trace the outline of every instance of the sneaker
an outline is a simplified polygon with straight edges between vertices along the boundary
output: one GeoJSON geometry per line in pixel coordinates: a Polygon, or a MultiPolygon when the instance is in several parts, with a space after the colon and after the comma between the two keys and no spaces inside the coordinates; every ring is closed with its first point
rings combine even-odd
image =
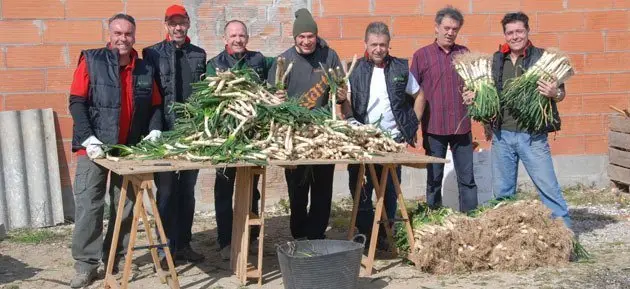
{"type": "Polygon", "coordinates": [[[192,263],[197,263],[202,261],[206,258],[205,257],[204,255],[196,252],[189,246],[181,249],[178,249],[175,255],[175,259],[177,260],[181,260],[186,261],[192,263]]]}
{"type": "Polygon", "coordinates": [[[232,246],[228,245],[224,247],[219,252],[222,259],[223,260],[225,261],[230,260],[231,256],[231,247],[232,246]]]}
{"type": "Polygon", "coordinates": [[[76,273],[70,282],[70,287],[73,288],[82,288],[88,286],[96,277],[96,270],[92,270],[88,272],[80,272],[76,273]]]}

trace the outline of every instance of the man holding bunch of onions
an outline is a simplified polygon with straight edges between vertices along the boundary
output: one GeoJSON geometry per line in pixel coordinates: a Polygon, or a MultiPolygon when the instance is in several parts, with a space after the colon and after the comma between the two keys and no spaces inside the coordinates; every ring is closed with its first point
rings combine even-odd
{"type": "MultiPolygon", "coordinates": [[[[562,101],[565,96],[564,84],[558,86],[557,82],[538,80],[538,90],[543,96],[552,99],[553,121],[543,129],[539,131],[529,131],[520,127],[515,119],[507,109],[503,109],[502,117],[486,127],[486,138],[492,141],[492,149],[493,191],[498,200],[514,196],[517,186],[518,164],[520,159],[536,187],[543,202],[552,212],[552,216],[556,218],[562,218],[567,227],[571,228],[571,221],[569,217],[567,204],[564,198],[554,170],[548,139],[548,133],[560,130],[560,119],[556,103],[562,101]]],[[[538,61],[545,50],[534,46],[528,37],[529,29],[528,16],[521,12],[507,13],[501,21],[506,41],[494,55],[493,59],[492,74],[498,92],[500,93],[508,81],[519,76],[538,61]]],[[[475,96],[474,92],[467,91],[463,95],[464,101],[470,104],[475,96]]]]}

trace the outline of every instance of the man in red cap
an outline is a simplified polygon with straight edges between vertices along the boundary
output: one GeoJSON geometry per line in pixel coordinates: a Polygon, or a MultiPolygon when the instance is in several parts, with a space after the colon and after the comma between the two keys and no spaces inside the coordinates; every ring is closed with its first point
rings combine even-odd
{"type": "MultiPolygon", "coordinates": [[[[168,109],[174,102],[185,102],[192,92],[191,83],[198,81],[206,69],[206,52],[201,48],[190,43],[187,33],[190,26],[190,20],[186,9],[179,5],[172,5],[166,9],[164,26],[166,33],[166,39],[143,50],[143,56],[155,69],[154,77],[163,98],[164,112],[164,131],[173,129],[176,116],[174,112],[168,109]]],[[[186,171],[155,173],[155,181],[157,188],[157,204],[168,241],[169,247],[176,260],[182,260],[190,262],[198,262],[203,260],[204,256],[192,250],[191,246],[192,228],[195,205],[194,191],[199,170],[187,170],[186,171]]],[[[161,253],[162,261],[166,260],[161,253]]],[[[155,138],[160,136],[155,134],[155,138]]]]}

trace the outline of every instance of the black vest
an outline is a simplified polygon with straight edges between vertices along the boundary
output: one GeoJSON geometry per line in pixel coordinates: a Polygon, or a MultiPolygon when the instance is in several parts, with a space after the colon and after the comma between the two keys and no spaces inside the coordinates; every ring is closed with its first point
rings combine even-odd
{"type": "Polygon", "coordinates": [[[259,81],[267,80],[267,75],[265,75],[265,59],[262,53],[255,51],[247,51],[240,60],[229,54],[224,50],[213,58],[209,60],[207,65],[211,65],[218,71],[225,71],[230,69],[242,62],[244,66],[253,69],[257,73],[259,77],[259,81]]]}
{"type": "MultiPolygon", "coordinates": [[[[503,70],[505,54],[500,51],[496,51],[493,56],[492,71],[493,80],[500,96],[503,89],[503,70]]],[[[530,45],[526,50],[523,60],[523,70],[529,69],[543,54],[544,50],[530,45]]],[[[559,131],[561,127],[561,121],[556,102],[552,100],[552,107],[553,119],[552,123],[548,124],[546,128],[541,131],[531,133],[543,133],[559,131]]],[[[501,124],[499,120],[492,124],[493,127],[499,129],[501,124]]],[[[564,83],[559,87],[564,88],[564,83]]]]}
{"type": "MultiPolygon", "coordinates": [[[[388,94],[392,111],[398,128],[401,132],[402,136],[406,142],[415,147],[414,140],[418,127],[417,117],[413,109],[414,99],[406,93],[406,87],[409,75],[408,61],[404,59],[388,56],[385,61],[389,62],[384,69],[388,94]]],[[[366,123],[367,115],[367,110],[370,94],[370,84],[374,68],[374,64],[364,57],[359,59],[355,68],[350,77],[352,107],[353,117],[358,121],[362,123],[366,123]]]]}
{"type": "MultiPolygon", "coordinates": [[[[163,103],[165,118],[164,131],[173,129],[175,121],[175,114],[170,108],[173,103],[176,102],[176,94],[175,96],[176,84],[175,62],[176,60],[176,48],[173,42],[165,40],[144,49],[143,50],[143,58],[154,66],[156,75],[155,79],[157,83],[163,98],[163,103]]],[[[205,73],[206,52],[201,48],[189,43],[185,43],[181,48],[187,60],[192,72],[192,81],[196,82],[200,81],[200,77],[205,73]]],[[[184,95],[183,99],[185,102],[188,96],[184,95]]]]}
{"type": "MultiPolygon", "coordinates": [[[[89,90],[88,94],[89,102],[89,117],[96,137],[105,144],[119,144],[119,121],[121,110],[121,90],[120,67],[118,59],[118,53],[106,48],[81,51],[86,62],[89,76],[89,90]]],[[[147,135],[152,111],[153,75],[153,68],[141,59],[136,58],[132,76],[133,108],[127,143],[131,145],[138,143],[143,135],[147,135]]],[[[76,131],[73,135],[73,150],[82,148],[81,142],[76,131]]]]}

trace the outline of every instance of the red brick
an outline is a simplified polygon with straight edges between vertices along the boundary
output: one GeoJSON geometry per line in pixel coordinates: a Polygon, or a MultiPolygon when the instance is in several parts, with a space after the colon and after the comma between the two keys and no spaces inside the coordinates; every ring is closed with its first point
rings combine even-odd
{"type": "MultiPolygon", "coordinates": [[[[342,1],[336,0],[318,0],[320,1],[323,14],[322,16],[328,16],[351,15],[365,15],[369,14],[370,5],[370,1],[364,0],[346,0],[342,1]]],[[[316,3],[312,4],[315,8],[316,3]]]]}
{"type": "MultiPolygon", "coordinates": [[[[479,51],[488,53],[496,51],[500,44],[504,42],[504,38],[499,35],[494,36],[465,36],[466,41],[465,44],[471,51],[479,51]]],[[[464,41],[462,38],[462,44],[464,41]]]]}
{"type": "Polygon", "coordinates": [[[64,6],[62,1],[56,0],[11,0],[7,1],[2,1],[2,15],[3,19],[13,19],[17,18],[22,19],[26,18],[31,19],[60,18],[64,18],[64,6]]]}
{"type": "MultiPolygon", "coordinates": [[[[67,169],[68,165],[72,163],[72,148],[71,141],[67,141],[57,140],[57,149],[60,166],[62,166],[67,169]]],[[[68,175],[66,171],[66,175],[70,176],[68,175]]],[[[69,182],[69,177],[68,180],[69,182]]]]}
{"type": "MultiPolygon", "coordinates": [[[[581,114],[582,110],[582,96],[578,95],[570,90],[562,102],[558,103],[558,109],[561,116],[570,115],[574,115],[581,114]]],[[[571,87],[566,88],[571,90],[571,87]]]]}
{"type": "Polygon", "coordinates": [[[391,26],[390,24],[389,17],[341,17],[342,34],[342,38],[357,38],[364,39],[366,27],[372,22],[378,21],[383,22],[389,26],[391,26]]]}
{"type": "Polygon", "coordinates": [[[611,32],[606,32],[606,51],[617,51],[630,50],[630,32],[611,32]]]}
{"type": "Polygon", "coordinates": [[[39,109],[51,108],[60,115],[68,115],[68,98],[66,94],[60,93],[46,94],[40,93],[38,94],[20,94],[16,95],[14,94],[5,96],[5,104],[6,110],[16,110],[39,109]]]}
{"type": "Polygon", "coordinates": [[[5,57],[5,52],[0,49],[0,70],[2,70],[6,68],[5,57]]]}
{"type": "Polygon", "coordinates": [[[423,0],[375,0],[374,13],[377,15],[387,15],[387,16],[399,14],[420,14],[422,4],[423,0]]]}
{"type": "Polygon", "coordinates": [[[362,56],[365,48],[364,46],[364,42],[356,39],[344,39],[342,40],[332,40],[328,41],[329,45],[337,52],[340,58],[345,59],[351,59],[355,53],[358,57],[362,56]]]}
{"type": "Polygon", "coordinates": [[[401,36],[430,36],[435,34],[435,23],[432,16],[399,16],[393,18],[391,32],[394,38],[401,36]]]}
{"type": "Polygon", "coordinates": [[[66,67],[66,50],[65,46],[55,45],[41,45],[39,46],[32,46],[10,47],[7,48],[7,68],[24,68],[47,67],[66,67]]]}
{"type": "MultiPolygon", "coordinates": [[[[557,134],[563,136],[580,135],[592,135],[601,134],[605,131],[603,119],[602,115],[582,115],[578,116],[566,116],[562,118],[562,130],[557,134]]],[[[582,100],[586,102],[586,97],[582,100]]],[[[586,103],[583,107],[583,108],[587,107],[586,103]]]]}
{"type": "Polygon", "coordinates": [[[411,58],[413,54],[418,48],[417,42],[415,38],[393,38],[390,43],[390,54],[400,58],[407,58],[407,59],[411,58]]]}
{"type": "Polygon", "coordinates": [[[586,55],[584,71],[589,72],[594,72],[617,71],[626,71],[630,65],[630,53],[626,52],[622,53],[613,53],[594,53],[586,55]]]}
{"type": "MultiPolygon", "coordinates": [[[[452,0],[447,2],[440,0],[423,0],[423,15],[435,15],[437,11],[447,6],[447,4],[452,6],[460,10],[464,14],[468,14],[470,10],[469,0],[452,0]]],[[[467,20],[465,15],[465,23],[467,20]]]]}
{"type": "Polygon", "coordinates": [[[585,145],[585,136],[575,136],[563,137],[559,136],[555,137],[551,134],[549,137],[549,142],[552,155],[575,155],[584,154],[586,150],[585,145]]]}
{"type": "Polygon", "coordinates": [[[59,20],[57,21],[48,21],[45,23],[44,40],[45,43],[102,43],[103,27],[103,22],[94,20],[59,20]]]}
{"type": "Polygon", "coordinates": [[[608,105],[613,105],[617,107],[627,108],[629,101],[627,93],[622,93],[620,94],[605,94],[585,95],[583,98],[583,113],[607,113],[611,111],[608,105]]]}
{"type": "Polygon", "coordinates": [[[608,152],[608,138],[605,134],[600,136],[586,136],[585,139],[585,153],[588,154],[607,154],[608,152]]]}
{"type": "Polygon", "coordinates": [[[585,12],[585,21],[586,29],[593,30],[628,30],[629,20],[628,13],[625,11],[603,11],[599,12],[585,12]]]}
{"type": "Polygon", "coordinates": [[[58,115],[57,119],[58,119],[59,128],[58,128],[60,133],[61,139],[66,140],[72,140],[73,121],[71,117],[72,116],[64,116],[58,115]]]}
{"type": "Polygon", "coordinates": [[[40,29],[35,21],[21,21],[0,21],[0,43],[5,44],[37,44],[41,43],[40,29]]]}
{"type": "Polygon", "coordinates": [[[491,15],[485,14],[474,14],[470,15],[466,15],[464,19],[464,26],[460,30],[460,35],[479,34],[487,34],[491,32],[494,25],[495,27],[497,23],[493,22],[495,18],[491,15]]]}
{"type": "Polygon", "coordinates": [[[569,54],[569,56],[573,69],[578,73],[579,73],[583,72],[585,64],[585,55],[583,54],[569,54]]]}
{"type": "Polygon", "coordinates": [[[521,10],[527,12],[527,13],[541,11],[559,11],[564,10],[563,4],[563,0],[521,0],[521,10]]]}
{"type": "Polygon", "coordinates": [[[614,74],[610,74],[610,91],[613,92],[622,92],[622,91],[626,92],[630,91],[630,73],[618,73],[614,74]]]}
{"type": "Polygon", "coordinates": [[[101,43],[103,44],[97,44],[69,45],[68,51],[69,59],[69,67],[74,68],[75,68],[78,63],[81,51],[84,50],[90,49],[101,48],[105,47],[105,43],[101,43]]]}
{"type": "Polygon", "coordinates": [[[559,39],[560,44],[559,48],[564,51],[569,52],[604,52],[605,43],[605,38],[603,33],[599,32],[568,32],[560,34],[559,39]]]}
{"type": "MultiPolygon", "coordinates": [[[[579,31],[583,29],[584,25],[584,13],[570,13],[537,13],[536,32],[550,32],[579,31]]],[[[530,27],[533,24],[530,20],[530,27]]]]}
{"type": "Polygon", "coordinates": [[[4,96],[0,95],[0,112],[3,111],[4,111],[4,96]]]}
{"type": "MultiPolygon", "coordinates": [[[[318,26],[318,35],[323,37],[325,39],[332,39],[341,37],[341,32],[340,19],[337,17],[329,17],[325,18],[316,18],[315,20],[318,26]]],[[[287,24],[282,26],[286,26],[290,30],[287,35],[292,35],[292,25],[287,24]]]]}
{"type": "Polygon", "coordinates": [[[570,94],[597,93],[608,92],[610,88],[610,78],[608,74],[576,74],[569,79],[566,84],[567,86],[567,92],[570,94]]]}
{"type": "Polygon", "coordinates": [[[566,2],[568,2],[568,9],[600,9],[598,10],[612,8],[614,0],[600,0],[596,1],[588,0],[571,0],[566,2]]]}
{"type": "Polygon", "coordinates": [[[535,34],[530,34],[529,38],[535,46],[540,47],[546,48],[547,47],[559,47],[560,43],[559,37],[558,34],[552,33],[539,33],[535,34]]]}
{"type": "Polygon", "coordinates": [[[123,12],[124,8],[123,1],[119,0],[66,0],[66,18],[94,18],[107,19],[117,13],[123,12]]]}
{"type": "MultiPolygon", "coordinates": [[[[148,42],[155,43],[160,41],[164,39],[165,35],[163,21],[153,20],[140,20],[135,22],[137,27],[136,34],[136,42],[148,42]]],[[[109,35],[106,36],[109,37],[109,35]]]]}
{"type": "Polygon", "coordinates": [[[488,12],[492,13],[501,12],[510,12],[518,10],[520,6],[515,7],[515,4],[513,0],[476,0],[472,2],[472,13],[488,12]]]}
{"type": "Polygon", "coordinates": [[[630,8],[630,0],[614,0],[613,3],[613,7],[617,9],[622,8],[630,8]]]}
{"type": "MultiPolygon", "coordinates": [[[[164,19],[165,12],[167,8],[171,5],[175,4],[182,5],[182,1],[164,0],[134,0],[132,1],[127,1],[126,9],[126,13],[133,15],[136,19],[151,18],[156,18],[162,20],[164,19]]],[[[189,15],[192,12],[188,11],[189,15]]]]}
{"type": "Polygon", "coordinates": [[[75,68],[74,62],[73,61],[70,68],[54,69],[48,69],[46,76],[46,92],[68,92],[70,88],[72,81],[75,68]]]}
{"type": "Polygon", "coordinates": [[[23,92],[40,92],[44,90],[45,86],[44,80],[45,76],[43,70],[0,70],[0,92],[4,93],[23,92]]]}

